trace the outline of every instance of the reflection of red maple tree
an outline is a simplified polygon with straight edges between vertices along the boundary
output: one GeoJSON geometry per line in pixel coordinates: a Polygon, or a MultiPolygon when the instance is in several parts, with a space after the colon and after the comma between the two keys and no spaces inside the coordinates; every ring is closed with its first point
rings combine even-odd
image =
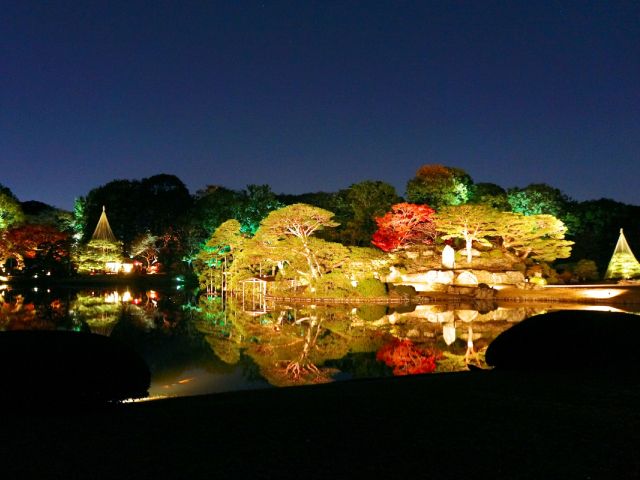
{"type": "Polygon", "coordinates": [[[436,368],[436,360],[443,358],[439,352],[423,350],[415,346],[411,340],[406,339],[404,340],[394,339],[383,346],[376,354],[376,360],[384,362],[388,366],[393,368],[393,374],[398,376],[425,373],[432,373],[436,368]]]}
{"type": "Polygon", "coordinates": [[[392,206],[390,211],[383,216],[375,219],[379,229],[373,234],[372,244],[386,252],[417,244],[432,244],[435,237],[435,228],[432,215],[436,212],[428,206],[408,203],[400,203],[392,206]]]}

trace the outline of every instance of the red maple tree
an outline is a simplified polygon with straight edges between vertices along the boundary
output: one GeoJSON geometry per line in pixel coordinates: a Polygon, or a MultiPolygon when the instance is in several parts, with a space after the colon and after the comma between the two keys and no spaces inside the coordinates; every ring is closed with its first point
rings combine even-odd
{"type": "Polygon", "coordinates": [[[435,238],[436,229],[433,220],[434,210],[428,206],[409,203],[399,203],[392,206],[390,211],[383,216],[375,218],[378,228],[372,238],[372,244],[386,252],[397,250],[408,246],[420,244],[432,244],[435,238]]]}
{"type": "Polygon", "coordinates": [[[53,226],[33,224],[26,224],[19,227],[6,231],[0,243],[0,257],[14,257],[22,269],[23,263],[25,258],[34,259],[38,256],[49,256],[56,262],[69,255],[67,243],[68,234],[61,232],[53,226]]]}

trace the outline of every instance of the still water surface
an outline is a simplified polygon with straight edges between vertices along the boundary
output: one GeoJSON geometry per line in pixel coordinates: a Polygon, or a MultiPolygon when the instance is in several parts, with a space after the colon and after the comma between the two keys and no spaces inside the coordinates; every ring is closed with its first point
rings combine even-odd
{"type": "Polygon", "coordinates": [[[33,329],[88,331],[109,336],[131,347],[145,359],[152,371],[151,398],[193,395],[237,390],[318,383],[357,378],[467,370],[469,363],[485,368],[484,355],[487,347],[495,337],[515,323],[558,306],[520,305],[509,307],[490,305],[446,306],[442,305],[392,306],[381,305],[337,306],[288,305],[251,305],[204,298],[179,290],[138,290],[132,287],[96,288],[87,290],[38,288],[14,289],[4,286],[0,293],[0,330],[33,329]]]}

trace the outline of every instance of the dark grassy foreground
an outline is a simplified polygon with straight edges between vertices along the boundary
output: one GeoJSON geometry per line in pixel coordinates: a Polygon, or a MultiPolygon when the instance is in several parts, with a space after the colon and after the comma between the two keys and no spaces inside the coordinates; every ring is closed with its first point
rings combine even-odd
{"type": "Polygon", "coordinates": [[[249,478],[350,478],[363,475],[373,478],[440,478],[557,479],[640,478],[640,381],[636,374],[559,373],[492,371],[349,382],[318,386],[233,393],[63,412],[47,412],[47,404],[35,411],[5,411],[0,428],[2,478],[249,478]]]}

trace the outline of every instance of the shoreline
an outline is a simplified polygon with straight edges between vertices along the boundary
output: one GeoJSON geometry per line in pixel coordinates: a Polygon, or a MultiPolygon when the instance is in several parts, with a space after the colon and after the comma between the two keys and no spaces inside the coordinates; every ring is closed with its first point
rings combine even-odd
{"type": "MultiPolygon", "coordinates": [[[[493,303],[498,305],[509,304],[550,303],[588,305],[640,305],[640,284],[601,284],[553,285],[529,289],[525,289],[509,286],[492,287],[496,294],[491,298],[477,298],[472,295],[460,293],[449,293],[442,291],[419,292],[412,296],[391,295],[380,297],[349,297],[345,298],[269,295],[265,296],[266,301],[294,304],[351,305],[370,304],[405,305],[417,304],[446,304],[493,303]]],[[[32,286],[43,285],[64,288],[77,288],[88,286],[132,285],[145,288],[150,287],[165,288],[176,285],[182,285],[187,289],[195,286],[187,279],[181,282],[176,280],[176,276],[160,275],[96,275],[64,278],[43,277],[38,279],[17,277],[9,278],[5,283],[12,286],[32,286]]],[[[233,294],[236,298],[241,299],[241,294],[233,294]]],[[[467,289],[473,287],[461,287],[467,289]]]]}

